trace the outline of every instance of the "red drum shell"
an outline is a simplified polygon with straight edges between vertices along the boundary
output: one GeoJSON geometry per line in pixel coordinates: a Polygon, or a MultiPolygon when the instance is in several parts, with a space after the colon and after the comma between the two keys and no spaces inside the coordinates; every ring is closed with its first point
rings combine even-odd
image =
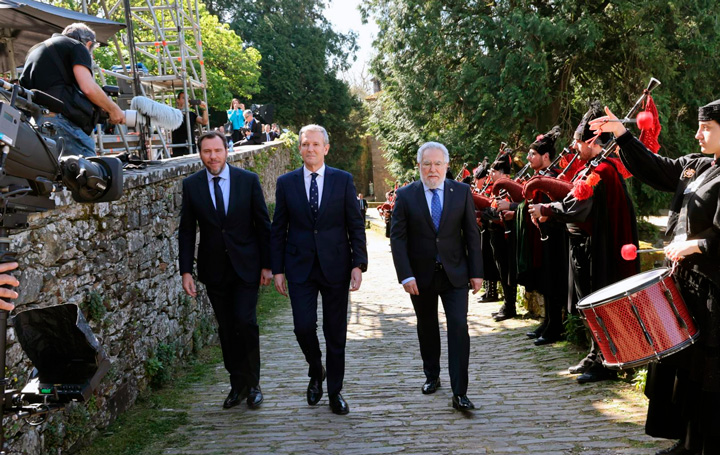
{"type": "Polygon", "coordinates": [[[593,336],[601,350],[604,365],[609,368],[618,369],[634,368],[668,356],[691,345],[699,335],[699,331],[672,278],[670,269],[663,268],[647,271],[625,279],[592,293],[578,302],[578,308],[584,316],[593,336]],[[677,311],[679,319],[676,315],[673,306],[677,311]],[[633,304],[637,311],[637,316],[633,308],[633,304]],[[688,327],[683,327],[680,320],[688,327]],[[668,299],[667,293],[673,297],[668,299]]]}

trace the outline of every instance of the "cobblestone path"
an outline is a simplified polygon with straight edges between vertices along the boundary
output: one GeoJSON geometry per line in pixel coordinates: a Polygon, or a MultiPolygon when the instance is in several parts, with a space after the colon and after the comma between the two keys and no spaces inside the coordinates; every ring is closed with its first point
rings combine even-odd
{"type": "Polygon", "coordinates": [[[495,323],[490,315],[500,304],[481,304],[471,295],[470,316],[471,352],[469,396],[478,408],[466,416],[452,409],[444,338],[442,386],[435,395],[423,396],[419,390],[424,380],[415,328],[415,319],[410,302],[396,281],[387,238],[368,229],[370,264],[360,291],[352,293],[344,394],[352,410],[348,416],[336,416],[330,412],[325,395],[319,405],[311,408],[305,401],[306,365],[293,334],[290,309],[275,318],[261,338],[262,367],[261,384],[266,399],[260,410],[250,411],[244,403],[228,411],[220,408],[229,386],[226,371],[218,364],[214,386],[200,385],[189,391],[191,424],[176,431],[165,454],[594,454],[652,454],[669,443],[646,437],[643,430],[646,401],[630,384],[617,381],[580,386],[566,371],[581,355],[573,348],[558,346],[534,347],[523,334],[537,322],[526,318],[495,323]]]}

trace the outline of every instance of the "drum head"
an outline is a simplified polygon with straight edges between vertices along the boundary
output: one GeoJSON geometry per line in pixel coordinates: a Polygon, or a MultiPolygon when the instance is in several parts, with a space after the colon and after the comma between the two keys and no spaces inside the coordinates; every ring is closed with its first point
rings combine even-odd
{"type": "Polygon", "coordinates": [[[594,292],[583,298],[578,303],[578,308],[587,308],[616,300],[626,294],[632,294],[662,280],[666,276],[670,274],[669,268],[657,268],[627,278],[594,292]]]}

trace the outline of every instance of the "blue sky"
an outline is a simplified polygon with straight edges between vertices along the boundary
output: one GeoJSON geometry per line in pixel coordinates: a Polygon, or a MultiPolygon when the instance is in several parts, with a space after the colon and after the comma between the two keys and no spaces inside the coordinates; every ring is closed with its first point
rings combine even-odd
{"type": "Polygon", "coordinates": [[[358,33],[358,44],[360,48],[357,53],[357,60],[354,64],[349,73],[345,78],[350,81],[354,78],[359,81],[361,72],[364,64],[367,73],[368,63],[373,54],[372,45],[372,41],[377,32],[377,27],[374,22],[364,25],[361,22],[361,16],[357,6],[362,2],[359,0],[329,0],[325,15],[332,24],[334,29],[339,32],[345,33],[352,30],[358,33]]]}

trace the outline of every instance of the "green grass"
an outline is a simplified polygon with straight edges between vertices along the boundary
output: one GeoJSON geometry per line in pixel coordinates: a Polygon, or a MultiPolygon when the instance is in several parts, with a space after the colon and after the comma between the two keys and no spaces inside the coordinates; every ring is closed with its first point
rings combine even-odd
{"type": "MultiPolygon", "coordinates": [[[[217,369],[213,367],[222,362],[222,354],[219,346],[210,346],[200,350],[196,358],[178,367],[178,372],[166,387],[156,390],[146,390],[138,399],[135,405],[123,414],[96,438],[90,446],[81,451],[85,455],[150,455],[161,454],[169,436],[182,426],[189,424],[187,395],[191,386],[195,384],[213,384],[216,380],[217,369]]],[[[260,289],[257,313],[261,331],[277,315],[289,307],[289,300],[277,293],[272,286],[260,289]]],[[[172,447],[180,447],[188,443],[180,438],[173,438],[172,447]]]]}

